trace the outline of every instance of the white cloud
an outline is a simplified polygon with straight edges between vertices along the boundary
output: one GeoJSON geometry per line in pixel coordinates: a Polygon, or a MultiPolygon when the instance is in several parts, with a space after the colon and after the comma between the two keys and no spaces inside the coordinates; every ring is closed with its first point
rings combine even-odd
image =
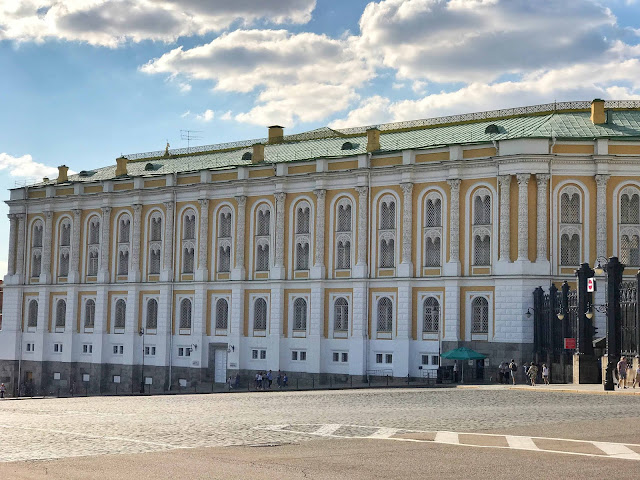
{"type": "Polygon", "coordinates": [[[385,0],[378,3],[368,3],[360,20],[361,36],[358,43],[361,50],[373,63],[397,70],[397,78],[422,79],[438,82],[490,82],[505,74],[522,74],[544,68],[557,68],[568,63],[584,62],[604,57],[614,40],[622,35],[610,10],[590,0],[549,0],[541,1],[521,0],[385,0]]]}
{"type": "Polygon", "coordinates": [[[35,177],[39,179],[42,177],[57,177],[58,171],[56,167],[51,167],[34,161],[31,155],[27,154],[20,157],[15,157],[5,153],[0,153],[0,171],[8,171],[9,175],[13,177],[35,177]]]}
{"type": "Polygon", "coordinates": [[[385,97],[379,96],[374,96],[363,100],[358,107],[350,111],[346,118],[333,121],[329,126],[333,128],[338,128],[371,125],[388,122],[390,118],[390,113],[391,101],[385,97]]]}
{"type": "Polygon", "coordinates": [[[236,22],[246,26],[261,21],[277,24],[309,22],[317,0],[278,0],[274,1],[254,0],[32,0],[3,0],[0,4],[0,39],[12,39],[20,41],[42,41],[53,38],[69,41],[80,41],[102,46],[115,47],[127,41],[139,42],[145,40],[171,42],[182,36],[200,35],[223,30],[236,22]]]}
{"type": "Polygon", "coordinates": [[[233,119],[232,118],[232,113],[230,109],[220,116],[221,121],[222,120],[226,120],[225,121],[233,119]]]}
{"type": "Polygon", "coordinates": [[[209,109],[207,109],[201,114],[197,114],[195,118],[200,121],[207,122],[213,120],[214,116],[215,115],[213,110],[209,109]]]}
{"type": "Polygon", "coordinates": [[[329,115],[347,108],[352,101],[358,98],[355,89],[361,86],[373,75],[373,70],[353,51],[351,38],[335,39],[311,33],[292,34],[284,30],[239,30],[220,36],[207,44],[186,50],[179,47],[142,66],[141,71],[151,74],[183,75],[189,78],[215,81],[215,90],[244,93],[258,91],[254,107],[248,111],[236,115],[235,120],[262,125],[275,123],[289,125],[298,121],[307,122],[321,120],[329,115]]]}
{"type": "Polygon", "coordinates": [[[179,85],[180,92],[183,93],[188,93],[192,89],[191,85],[187,83],[181,82],[179,85]]]}
{"type": "Polygon", "coordinates": [[[191,115],[191,114],[190,110],[188,110],[186,111],[180,115],[182,117],[180,118],[185,118],[191,115]]]}

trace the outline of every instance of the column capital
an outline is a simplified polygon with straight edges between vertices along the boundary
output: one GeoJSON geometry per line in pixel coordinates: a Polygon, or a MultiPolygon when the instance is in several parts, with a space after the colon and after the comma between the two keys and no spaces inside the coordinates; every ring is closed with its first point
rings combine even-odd
{"type": "Polygon", "coordinates": [[[369,189],[365,186],[359,186],[355,188],[357,189],[356,190],[361,198],[367,195],[369,189]]]}
{"type": "Polygon", "coordinates": [[[326,194],[326,189],[316,189],[312,192],[316,195],[317,198],[325,198],[326,194]]]}
{"type": "Polygon", "coordinates": [[[72,211],[75,217],[79,217],[82,213],[82,210],[80,209],[73,209],[72,211]]]}
{"type": "Polygon", "coordinates": [[[102,209],[101,210],[103,214],[110,214],[112,210],[112,207],[108,206],[104,206],[100,208],[102,209]]]}
{"type": "Polygon", "coordinates": [[[208,207],[209,203],[209,199],[203,198],[198,200],[200,206],[203,207],[208,207]]]}
{"type": "Polygon", "coordinates": [[[164,205],[166,209],[170,209],[173,208],[174,202],[172,201],[166,201],[162,203],[164,205]]]}
{"type": "Polygon", "coordinates": [[[502,175],[498,176],[499,183],[501,187],[507,187],[510,185],[511,181],[511,175],[502,175]]]}
{"type": "Polygon", "coordinates": [[[450,187],[452,191],[455,190],[459,190],[460,185],[461,183],[461,179],[457,178],[453,178],[455,179],[448,179],[447,182],[450,187]]]}
{"type": "Polygon", "coordinates": [[[246,206],[247,197],[244,195],[238,195],[240,196],[235,196],[235,197],[238,207],[242,207],[246,206]]]}
{"type": "Polygon", "coordinates": [[[277,202],[283,202],[286,198],[286,192],[276,192],[274,195],[277,202]]]}
{"type": "Polygon", "coordinates": [[[549,174],[536,174],[536,181],[538,186],[546,186],[547,182],[551,179],[549,174]]]}
{"type": "Polygon", "coordinates": [[[132,206],[134,213],[138,213],[141,212],[142,208],[142,205],[140,204],[133,204],[132,206]]]}
{"type": "Polygon", "coordinates": [[[44,213],[46,220],[51,220],[53,215],[53,212],[49,210],[47,211],[44,212],[44,213]]]}
{"type": "Polygon", "coordinates": [[[606,174],[598,174],[596,175],[595,176],[595,180],[598,187],[606,187],[607,184],[610,178],[610,175],[606,174]]]}
{"type": "Polygon", "coordinates": [[[410,182],[404,182],[406,183],[401,183],[400,185],[402,189],[404,194],[407,195],[412,193],[414,185],[410,182]]]}
{"type": "Polygon", "coordinates": [[[8,216],[7,217],[11,220],[17,220],[17,214],[14,214],[10,213],[6,215],[8,216]]]}
{"type": "Polygon", "coordinates": [[[517,181],[520,187],[521,186],[527,186],[531,175],[528,173],[521,173],[516,175],[517,181]]]}

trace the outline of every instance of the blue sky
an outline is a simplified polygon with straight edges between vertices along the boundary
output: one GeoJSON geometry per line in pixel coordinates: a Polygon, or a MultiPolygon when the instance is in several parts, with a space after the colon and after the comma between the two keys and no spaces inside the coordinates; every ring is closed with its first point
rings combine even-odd
{"type": "MultiPolygon", "coordinates": [[[[198,130],[203,144],[264,137],[267,125],[282,124],[290,134],[323,126],[346,127],[565,100],[640,98],[640,0],[387,0],[372,2],[357,0],[4,0],[0,2],[0,189],[5,192],[18,182],[55,174],[57,165],[65,164],[76,171],[112,164],[120,154],[163,149],[167,140],[175,148],[187,145],[180,137],[180,129],[198,130]]],[[[7,206],[0,205],[0,275],[5,274],[8,236],[7,206]]]]}

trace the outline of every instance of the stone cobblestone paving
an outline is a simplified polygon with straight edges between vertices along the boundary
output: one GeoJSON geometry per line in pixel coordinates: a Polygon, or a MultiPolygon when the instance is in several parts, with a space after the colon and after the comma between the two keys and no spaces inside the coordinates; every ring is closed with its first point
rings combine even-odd
{"type": "Polygon", "coordinates": [[[331,425],[338,431],[342,425],[364,425],[373,433],[376,427],[425,431],[478,432],[537,424],[623,418],[640,416],[640,397],[585,395],[499,390],[429,389],[391,389],[300,392],[274,392],[138,397],[91,397],[85,398],[8,400],[0,401],[0,462],[94,455],[156,452],[184,448],[300,442],[313,440],[314,436],[270,429],[256,428],[272,425],[331,425]]]}

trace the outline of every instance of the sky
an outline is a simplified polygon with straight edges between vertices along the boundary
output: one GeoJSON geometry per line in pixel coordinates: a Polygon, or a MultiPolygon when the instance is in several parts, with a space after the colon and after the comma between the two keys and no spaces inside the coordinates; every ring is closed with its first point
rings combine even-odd
{"type": "MultiPolygon", "coordinates": [[[[640,99],[640,0],[78,0],[0,0],[0,190],[8,200],[8,189],[45,176],[57,177],[57,165],[66,164],[73,172],[113,164],[121,154],[163,150],[168,141],[172,148],[187,147],[180,130],[191,130],[199,145],[266,137],[268,125],[281,124],[289,134],[329,125],[335,128],[366,125],[559,101],[603,99],[640,99]]],[[[0,277],[6,273],[8,242],[8,206],[0,204],[0,277]]]]}

